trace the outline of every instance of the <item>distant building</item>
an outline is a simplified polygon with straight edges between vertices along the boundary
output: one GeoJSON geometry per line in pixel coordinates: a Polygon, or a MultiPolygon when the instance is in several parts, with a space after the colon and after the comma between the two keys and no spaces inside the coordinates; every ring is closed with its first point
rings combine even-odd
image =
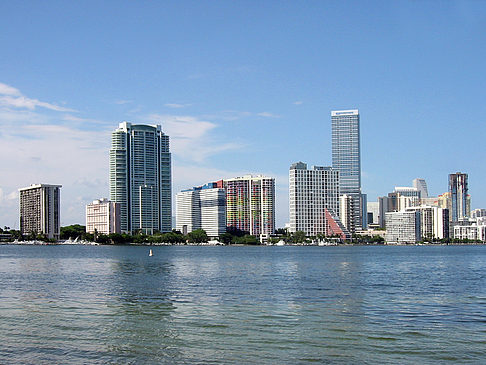
{"type": "Polygon", "coordinates": [[[379,223],[379,203],[378,201],[376,202],[368,202],[367,204],[368,224],[378,225],[379,223]]]}
{"type": "Polygon", "coordinates": [[[348,231],[352,232],[356,232],[355,220],[354,209],[354,205],[355,201],[351,195],[344,194],[339,197],[339,216],[341,223],[345,226],[348,231]]]}
{"type": "Polygon", "coordinates": [[[224,188],[218,188],[216,183],[210,183],[203,186],[181,191],[176,196],[176,229],[185,234],[193,231],[197,229],[203,229],[209,237],[217,237],[226,232],[226,194],[224,188]]]}
{"type": "Polygon", "coordinates": [[[385,241],[388,243],[415,243],[421,240],[421,232],[420,211],[401,211],[399,212],[386,212],[386,228],[385,241]]]}
{"type": "Polygon", "coordinates": [[[486,209],[475,209],[471,211],[471,218],[474,219],[482,217],[486,217],[486,209]]]}
{"type": "Polygon", "coordinates": [[[159,125],[139,125],[123,122],[112,134],[112,143],[110,151],[110,200],[120,204],[121,222],[121,231],[129,233],[139,231],[148,234],[158,231],[166,232],[171,231],[171,219],[172,215],[171,198],[171,155],[169,149],[169,137],[163,133],[159,125]]]}
{"type": "Polygon", "coordinates": [[[86,232],[94,234],[95,232],[102,234],[121,233],[120,220],[120,204],[118,203],[112,202],[105,198],[96,200],[86,206],[86,232]]]}
{"type": "Polygon", "coordinates": [[[452,232],[453,238],[462,240],[466,239],[473,240],[486,241],[486,217],[481,217],[474,219],[465,219],[459,222],[455,222],[452,226],[452,232]]]}
{"type": "Polygon", "coordinates": [[[339,221],[339,172],[333,168],[327,167],[313,166],[312,169],[307,169],[307,164],[300,162],[291,165],[289,172],[289,204],[290,232],[303,231],[308,236],[315,236],[319,234],[328,235],[328,223],[326,217],[326,210],[329,211],[329,216],[332,216],[335,221],[339,221]]]}
{"type": "Polygon", "coordinates": [[[451,199],[451,221],[455,222],[459,220],[470,216],[470,206],[468,210],[467,200],[468,194],[468,175],[464,173],[459,172],[449,175],[449,191],[451,199]]]}
{"type": "Polygon", "coordinates": [[[386,224],[385,217],[386,212],[390,211],[388,205],[388,197],[384,196],[386,197],[378,197],[378,204],[379,208],[378,215],[378,224],[380,228],[385,228],[386,224]]]}
{"type": "Polygon", "coordinates": [[[417,178],[413,180],[413,187],[420,192],[420,196],[421,198],[422,199],[428,198],[428,192],[427,185],[425,179],[424,179],[417,178]]]}
{"type": "Polygon", "coordinates": [[[45,234],[50,239],[59,239],[60,235],[60,191],[61,185],[38,184],[28,187],[19,189],[20,201],[20,230],[23,235],[27,235],[31,233],[45,234]]]}
{"type": "Polygon", "coordinates": [[[226,222],[228,230],[237,229],[248,233],[255,236],[268,236],[274,233],[275,229],[275,179],[270,177],[247,175],[230,179],[226,179],[222,182],[226,192],[226,222]]]}
{"type": "Polygon", "coordinates": [[[339,195],[345,194],[351,196],[353,200],[353,204],[354,226],[361,228],[366,226],[366,202],[363,201],[363,196],[361,190],[361,170],[360,147],[360,116],[358,110],[340,110],[331,112],[332,132],[332,167],[339,172],[340,180],[339,184],[340,190],[339,195]]]}
{"type": "Polygon", "coordinates": [[[420,206],[416,207],[412,207],[406,208],[406,211],[415,211],[420,212],[420,226],[421,234],[422,238],[427,239],[443,239],[449,237],[449,211],[446,209],[436,207],[428,206],[420,206]]]}

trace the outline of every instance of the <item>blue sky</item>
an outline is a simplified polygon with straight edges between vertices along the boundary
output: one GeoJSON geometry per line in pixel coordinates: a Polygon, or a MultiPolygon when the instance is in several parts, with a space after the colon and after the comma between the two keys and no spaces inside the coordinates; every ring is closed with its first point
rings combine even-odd
{"type": "Polygon", "coordinates": [[[409,186],[415,177],[425,178],[433,195],[447,191],[447,174],[458,171],[468,172],[473,208],[486,207],[484,158],[486,99],[486,1],[402,1],[389,2],[357,1],[171,1],[41,2],[5,1],[0,3],[0,224],[18,228],[18,188],[35,183],[62,183],[62,225],[84,222],[84,204],[108,194],[108,154],[111,132],[123,120],[139,123],[159,123],[171,138],[173,157],[173,191],[240,174],[263,173],[277,178],[277,226],[283,226],[288,219],[288,168],[292,162],[303,161],[311,165],[331,165],[331,110],[359,108],[361,116],[362,187],[371,202],[393,190],[394,186],[409,186]]]}

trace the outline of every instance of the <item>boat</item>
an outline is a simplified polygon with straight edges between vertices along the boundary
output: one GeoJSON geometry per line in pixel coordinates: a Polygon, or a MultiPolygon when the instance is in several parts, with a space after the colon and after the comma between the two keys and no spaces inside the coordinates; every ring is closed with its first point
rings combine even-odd
{"type": "Polygon", "coordinates": [[[149,257],[153,256],[153,252],[151,248],[149,252],[149,257]]]}

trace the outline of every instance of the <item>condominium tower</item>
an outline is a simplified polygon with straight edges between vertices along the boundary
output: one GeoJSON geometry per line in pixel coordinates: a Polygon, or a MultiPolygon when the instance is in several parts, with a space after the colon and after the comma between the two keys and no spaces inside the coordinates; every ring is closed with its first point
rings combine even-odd
{"type": "Polygon", "coordinates": [[[275,182],[274,178],[260,176],[244,175],[246,176],[223,180],[224,187],[226,191],[226,211],[227,217],[226,221],[228,229],[237,229],[256,236],[273,234],[275,230],[275,182]]]}
{"type": "Polygon", "coordinates": [[[338,170],[340,178],[340,195],[346,194],[352,197],[353,201],[353,211],[354,225],[357,229],[367,224],[362,212],[366,210],[361,192],[361,171],[360,148],[360,118],[358,110],[331,111],[332,129],[332,165],[333,169],[338,170]]]}
{"type": "Polygon", "coordinates": [[[457,172],[457,173],[449,175],[449,190],[451,201],[451,210],[450,214],[452,222],[456,222],[464,218],[469,216],[470,210],[468,203],[468,175],[465,173],[457,172]]]}
{"type": "Polygon", "coordinates": [[[197,229],[201,229],[205,230],[209,237],[217,237],[226,232],[226,194],[224,189],[217,187],[217,183],[210,183],[203,186],[185,190],[182,191],[176,195],[176,228],[184,234],[191,232],[197,229]]]}
{"type": "Polygon", "coordinates": [[[60,191],[61,185],[38,184],[28,187],[19,189],[20,201],[20,230],[23,235],[32,233],[43,234],[48,238],[59,239],[60,233],[60,191]]]}
{"type": "Polygon", "coordinates": [[[291,164],[289,172],[289,204],[290,232],[303,231],[308,236],[315,236],[319,234],[327,235],[329,230],[329,225],[328,218],[335,217],[335,220],[340,221],[338,217],[340,212],[339,207],[339,172],[331,167],[312,166],[312,169],[307,169],[307,164],[301,162],[291,164]]]}
{"type": "Polygon", "coordinates": [[[169,137],[162,132],[160,125],[139,125],[123,122],[112,134],[112,145],[110,151],[110,200],[120,204],[120,211],[121,231],[126,232],[140,231],[144,233],[152,233],[156,230],[163,232],[169,232],[172,226],[171,191],[171,155],[169,151],[169,137]]]}

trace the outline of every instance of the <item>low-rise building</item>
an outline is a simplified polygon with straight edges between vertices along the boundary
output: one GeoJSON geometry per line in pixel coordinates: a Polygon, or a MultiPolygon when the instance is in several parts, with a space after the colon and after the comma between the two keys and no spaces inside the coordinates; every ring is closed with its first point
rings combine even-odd
{"type": "Polygon", "coordinates": [[[109,200],[105,198],[95,200],[86,206],[86,232],[94,234],[94,233],[105,234],[107,235],[113,233],[121,233],[120,212],[120,204],[109,200]]]}

